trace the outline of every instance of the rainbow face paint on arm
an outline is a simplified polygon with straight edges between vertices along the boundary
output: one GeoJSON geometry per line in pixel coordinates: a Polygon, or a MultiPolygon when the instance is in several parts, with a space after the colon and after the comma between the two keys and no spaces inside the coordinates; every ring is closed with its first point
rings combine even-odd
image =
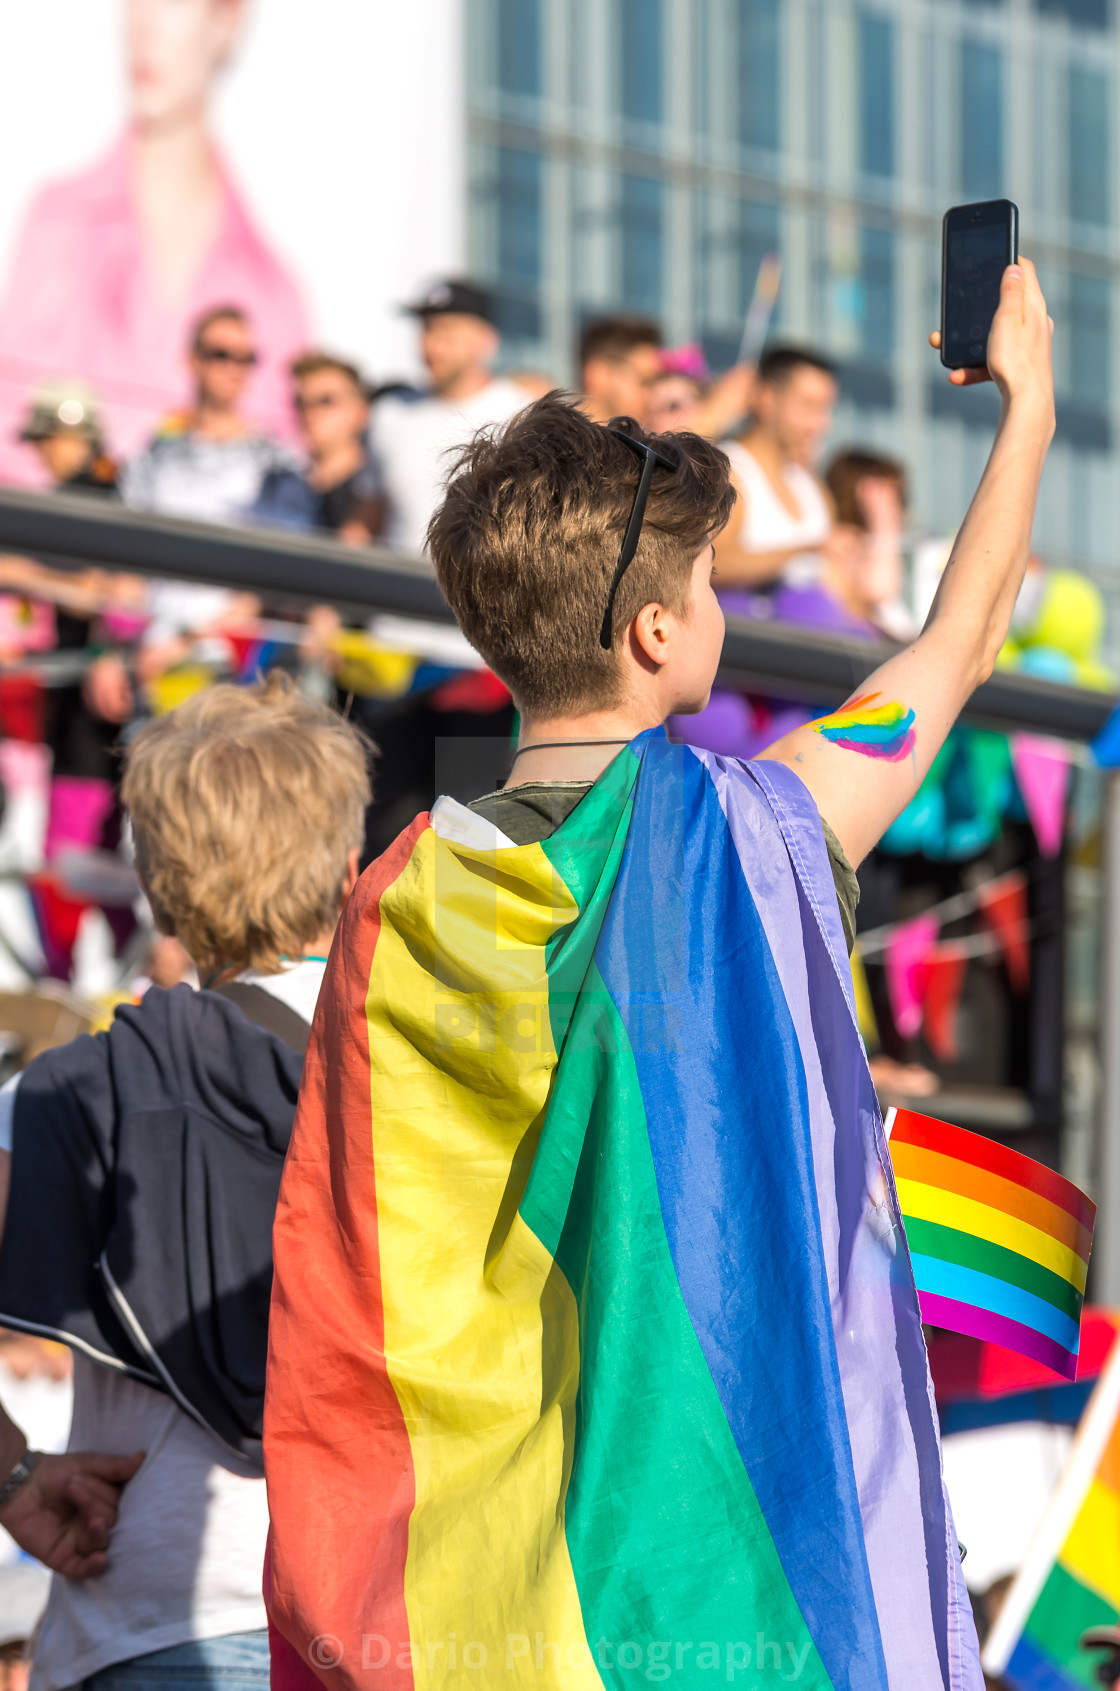
{"type": "Polygon", "coordinates": [[[898,763],[913,752],[915,741],[915,712],[895,701],[876,703],[881,697],[879,692],[855,697],[835,713],[817,720],[809,725],[813,730],[840,747],[877,759],[898,763]]]}

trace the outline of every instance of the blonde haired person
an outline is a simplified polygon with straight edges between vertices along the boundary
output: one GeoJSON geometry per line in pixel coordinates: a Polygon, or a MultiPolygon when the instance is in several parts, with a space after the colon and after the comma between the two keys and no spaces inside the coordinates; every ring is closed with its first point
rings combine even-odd
{"type": "Polygon", "coordinates": [[[61,1691],[80,1682],[107,1691],[125,1669],[128,1688],[263,1691],[269,1670],[260,1578],[268,1518],[260,1453],[274,1206],[300,1082],[303,1053],[335,922],[355,882],[369,796],[368,745],[336,714],[303,698],[283,676],[250,688],[216,687],[142,729],[128,749],[123,791],[135,835],[138,865],[160,930],[177,936],[197,966],[203,989],[152,987],[138,1005],[121,1006],[109,1031],[43,1055],[0,1093],[0,1322],[57,1338],[74,1351],[75,1400],[72,1445],[109,1453],[146,1453],[124,1491],[105,1569],[92,1584],[55,1576],[32,1669],[35,1691],[61,1691]]]}

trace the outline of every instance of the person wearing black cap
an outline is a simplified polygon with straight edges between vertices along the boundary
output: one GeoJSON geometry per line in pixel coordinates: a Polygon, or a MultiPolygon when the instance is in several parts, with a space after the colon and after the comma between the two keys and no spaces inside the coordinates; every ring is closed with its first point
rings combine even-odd
{"type": "Polygon", "coordinates": [[[388,501],[387,542],[403,551],[418,553],[424,550],[428,520],[441,501],[455,448],[467,444],[480,427],[508,420],[529,401],[525,391],[504,378],[492,376],[490,367],[500,345],[493,304],[485,291],[466,280],[450,279],[434,283],[420,299],[404,309],[419,319],[421,330],[420,352],[430,376],[430,390],[417,394],[392,394],[378,402],[370,437],[388,501]]]}

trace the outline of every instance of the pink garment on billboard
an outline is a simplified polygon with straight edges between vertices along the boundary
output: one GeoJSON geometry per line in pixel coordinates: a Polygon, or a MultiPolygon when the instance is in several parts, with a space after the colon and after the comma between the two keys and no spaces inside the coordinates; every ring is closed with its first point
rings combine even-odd
{"type": "Polygon", "coordinates": [[[247,413],[265,431],[290,439],[293,433],[285,366],[307,343],[306,318],[298,291],[288,272],[257,231],[237,189],[222,168],[223,204],[218,232],[189,289],[174,306],[162,299],[147,264],[130,181],[128,137],[92,168],[44,187],[32,202],[21,231],[0,309],[0,479],[39,486],[45,479],[34,451],[16,440],[32,389],[49,376],[77,376],[93,385],[103,402],[110,452],[119,457],[134,456],[166,413],[185,407],[191,398],[186,357],[190,327],[200,314],[216,305],[235,304],[247,311],[262,359],[248,392],[247,413]]]}

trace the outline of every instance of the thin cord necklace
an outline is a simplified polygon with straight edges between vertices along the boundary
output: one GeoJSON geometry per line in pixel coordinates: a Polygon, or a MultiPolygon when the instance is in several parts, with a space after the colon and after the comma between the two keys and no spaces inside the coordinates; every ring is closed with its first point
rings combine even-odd
{"type": "Polygon", "coordinates": [[[544,749],[564,749],[578,747],[617,745],[626,745],[630,743],[629,738],[577,740],[554,742],[535,742],[519,747],[516,752],[514,761],[524,753],[544,749]]]}

